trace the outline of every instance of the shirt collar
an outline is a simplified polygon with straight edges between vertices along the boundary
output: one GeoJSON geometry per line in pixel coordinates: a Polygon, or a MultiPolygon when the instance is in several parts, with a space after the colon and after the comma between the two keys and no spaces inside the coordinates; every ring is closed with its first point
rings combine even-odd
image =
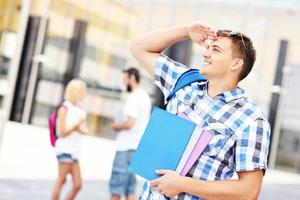
{"type": "MultiPolygon", "coordinates": [[[[245,97],[245,90],[239,87],[238,87],[233,90],[229,91],[224,91],[226,92],[221,93],[214,97],[214,99],[218,99],[223,101],[228,102],[245,97]]],[[[206,93],[208,93],[207,90],[208,82],[206,82],[205,87],[206,93]]]]}

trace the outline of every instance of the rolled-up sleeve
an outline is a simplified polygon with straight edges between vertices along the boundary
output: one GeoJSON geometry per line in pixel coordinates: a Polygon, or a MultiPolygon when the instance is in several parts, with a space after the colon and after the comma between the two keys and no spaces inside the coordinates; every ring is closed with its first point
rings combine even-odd
{"type": "Polygon", "coordinates": [[[248,127],[244,129],[240,137],[237,139],[236,144],[235,158],[236,170],[237,172],[242,171],[251,171],[261,169],[267,169],[267,161],[269,148],[270,138],[270,126],[267,120],[262,118],[259,118],[252,122],[248,127]]]}
{"type": "Polygon", "coordinates": [[[173,89],[177,81],[181,74],[182,74],[188,70],[188,68],[184,65],[171,59],[165,55],[161,54],[159,58],[156,60],[155,65],[155,77],[154,84],[163,92],[165,99],[169,96],[170,93],[173,89]]]}

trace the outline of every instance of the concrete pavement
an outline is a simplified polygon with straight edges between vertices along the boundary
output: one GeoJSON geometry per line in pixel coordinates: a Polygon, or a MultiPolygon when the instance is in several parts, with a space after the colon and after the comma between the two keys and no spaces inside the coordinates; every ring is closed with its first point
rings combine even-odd
{"type": "MultiPolygon", "coordinates": [[[[6,124],[0,156],[0,200],[39,200],[50,199],[51,192],[57,172],[57,165],[53,150],[49,143],[48,129],[9,122],[6,124]]],[[[82,175],[84,182],[83,189],[79,194],[77,199],[82,200],[105,200],[109,198],[108,185],[108,181],[110,174],[112,161],[115,150],[114,141],[103,139],[85,136],[82,141],[80,158],[82,169],[82,175]]],[[[259,199],[266,200],[296,200],[300,199],[300,175],[298,174],[275,170],[267,170],[259,199]]],[[[62,192],[64,196],[71,185],[68,183],[62,192]]],[[[142,182],[140,179],[139,183],[138,192],[141,188],[142,182]]]]}
{"type": "MultiPolygon", "coordinates": [[[[8,180],[2,179],[0,182],[0,200],[45,200],[50,199],[51,192],[54,182],[53,180],[8,180]]],[[[261,192],[259,199],[264,200],[296,200],[300,199],[300,195],[299,184],[280,184],[264,183],[261,192]]],[[[95,180],[93,181],[84,181],[83,187],[76,199],[79,200],[109,200],[108,182],[101,180],[95,180]]],[[[69,181],[63,189],[62,194],[63,198],[72,185],[69,181]]],[[[141,181],[137,190],[140,191],[142,183],[141,181]]]]}
{"type": "MultiPolygon", "coordinates": [[[[36,181],[32,180],[0,180],[0,200],[45,200],[50,199],[51,195],[52,188],[55,181],[44,180],[40,180],[36,181]]],[[[79,193],[76,199],[81,200],[109,200],[109,194],[108,187],[105,181],[98,180],[100,181],[85,181],[82,189],[79,193]]],[[[71,183],[68,181],[63,190],[61,195],[61,199],[66,196],[67,192],[71,187],[71,183]]]]}

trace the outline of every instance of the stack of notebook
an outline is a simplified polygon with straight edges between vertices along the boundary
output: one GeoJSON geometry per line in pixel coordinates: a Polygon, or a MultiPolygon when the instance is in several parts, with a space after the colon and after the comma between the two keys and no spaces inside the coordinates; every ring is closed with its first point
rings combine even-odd
{"type": "Polygon", "coordinates": [[[167,169],[175,171],[181,175],[185,176],[197,160],[212,137],[211,133],[206,131],[194,123],[184,114],[174,115],[158,108],[154,108],[147,126],[139,144],[132,162],[129,167],[129,171],[130,171],[149,180],[155,179],[159,177],[154,171],[158,169],[167,169]]]}

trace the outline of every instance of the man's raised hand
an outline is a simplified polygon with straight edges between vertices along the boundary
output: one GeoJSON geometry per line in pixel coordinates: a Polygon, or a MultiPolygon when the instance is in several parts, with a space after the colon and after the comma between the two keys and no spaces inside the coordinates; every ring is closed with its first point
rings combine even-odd
{"type": "Polygon", "coordinates": [[[209,27],[202,24],[198,22],[192,22],[188,24],[187,25],[186,27],[189,38],[194,42],[206,48],[208,48],[208,44],[204,41],[209,40],[216,40],[217,36],[214,30],[213,30],[209,27]]]}

